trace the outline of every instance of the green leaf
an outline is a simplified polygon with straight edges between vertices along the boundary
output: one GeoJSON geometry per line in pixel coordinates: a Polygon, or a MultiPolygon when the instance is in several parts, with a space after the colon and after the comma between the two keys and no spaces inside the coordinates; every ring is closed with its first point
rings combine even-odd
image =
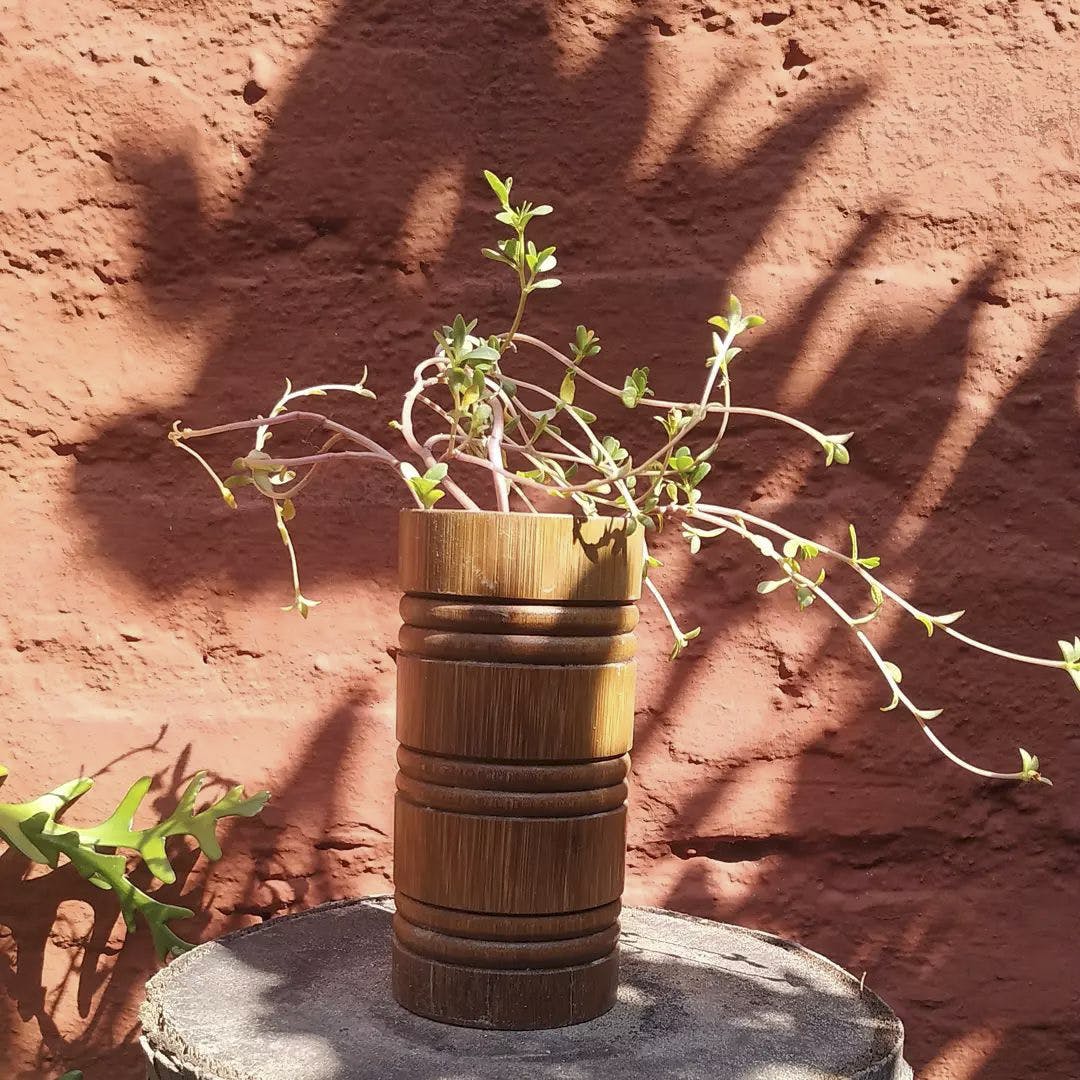
{"type": "Polygon", "coordinates": [[[790,558],[795,558],[800,550],[801,544],[797,539],[789,539],[784,543],[782,551],[785,557],[790,558]]]}
{"type": "Polygon", "coordinates": [[[558,287],[561,283],[560,279],[554,278],[545,278],[535,282],[530,286],[530,290],[550,289],[558,287]]]}
{"type": "Polygon", "coordinates": [[[484,344],[476,347],[464,356],[463,359],[470,362],[481,361],[496,361],[500,359],[500,354],[498,350],[488,345],[484,344]]]}
{"type": "Polygon", "coordinates": [[[764,595],[771,593],[788,584],[790,579],[789,578],[778,579],[765,581],[758,583],[757,587],[757,592],[764,595]]]}
{"type": "MultiPolygon", "coordinates": [[[[47,856],[33,845],[21,828],[21,823],[40,814],[47,814],[52,820],[94,786],[93,779],[79,778],[61,785],[31,801],[14,804],[0,803],[0,836],[30,860],[45,865],[50,864],[47,856]]],[[[6,768],[0,767],[0,784],[8,774],[6,768]]]]}
{"type": "Polygon", "coordinates": [[[195,913],[187,908],[160,902],[136,887],[127,878],[127,860],[123,854],[105,854],[82,845],[75,831],[45,831],[50,825],[48,815],[42,814],[23,823],[23,831],[50,856],[50,865],[56,865],[61,854],[66,856],[82,877],[111,889],[118,899],[127,929],[132,932],[136,927],[137,916],[141,916],[148,926],[158,956],[163,959],[171,955],[188,951],[192,946],[175,934],[167,924],[173,920],[190,918],[195,913]]]}
{"type": "Polygon", "coordinates": [[[295,505],[292,499],[286,499],[282,501],[281,508],[282,520],[286,522],[291,521],[295,517],[296,513],[295,505]]]}
{"type": "MultiPolygon", "coordinates": [[[[713,316],[708,320],[708,324],[716,326],[726,333],[729,331],[729,324],[727,319],[722,316],[713,316]]],[[[719,352],[719,345],[715,351],[719,352]]]]}
{"type": "Polygon", "coordinates": [[[1019,748],[1019,753],[1021,757],[1021,780],[1029,782],[1041,782],[1049,786],[1053,786],[1051,781],[1039,773],[1039,758],[1029,753],[1023,748],[1019,748]]]}
{"type": "Polygon", "coordinates": [[[597,416],[589,411],[580,407],[574,406],[570,406],[570,411],[574,413],[577,417],[587,424],[591,424],[596,422],[597,416]]]}
{"type": "Polygon", "coordinates": [[[531,209],[532,216],[545,216],[551,214],[553,211],[553,206],[542,204],[531,209]]]}
{"type": "Polygon", "coordinates": [[[264,791],[248,798],[241,787],[233,788],[205,809],[196,813],[194,806],[208,774],[199,771],[184,790],[174,812],[151,828],[135,830],[133,823],[138,809],[149,790],[151,778],[145,777],[134,783],[111,816],[96,828],[76,830],[80,842],[96,847],[125,848],[138,853],[152,874],[166,884],[174,882],[176,876],[165,852],[165,840],[175,836],[189,836],[195,839],[205,855],[214,862],[221,857],[221,849],[216,836],[216,824],[221,818],[233,816],[251,817],[259,813],[269,799],[269,793],[264,791]]]}
{"type": "Polygon", "coordinates": [[[798,607],[801,611],[812,605],[816,597],[813,589],[805,585],[797,585],[795,594],[798,607]]]}
{"type": "Polygon", "coordinates": [[[853,524],[849,524],[849,532],[851,547],[851,559],[858,562],[859,558],[858,551],[858,543],[855,528],[853,524]]]}
{"type": "Polygon", "coordinates": [[[675,660],[692,640],[696,639],[701,634],[701,628],[698,627],[683,634],[677,634],[674,645],[670,654],[670,659],[675,660]]]}
{"type": "Polygon", "coordinates": [[[699,462],[692,471],[687,479],[690,486],[695,488],[699,486],[711,469],[711,465],[707,462],[699,462]]]}
{"type": "Polygon", "coordinates": [[[737,297],[733,294],[729,296],[728,305],[728,312],[729,316],[733,316],[738,319],[742,319],[742,308],[741,303],[737,297]]]}
{"type": "Polygon", "coordinates": [[[942,615],[932,617],[934,622],[938,626],[950,626],[960,619],[966,612],[962,609],[960,610],[942,615]]]}
{"type": "Polygon", "coordinates": [[[167,925],[171,920],[190,917],[191,910],[162,903],[138,889],[128,879],[128,857],[113,849],[135,852],[154,876],[167,884],[176,880],[165,849],[165,841],[172,836],[191,836],[208,858],[217,859],[222,853],[215,833],[217,821],[226,816],[253,816],[261,811],[270,795],[264,791],[248,798],[238,786],[201,811],[193,809],[206,774],[198,773],[189,783],[172,814],[148,828],[136,829],[132,821],[151,785],[149,776],[137,780],[107,819],[96,827],[78,828],[57,822],[57,814],[93,785],[91,780],[75,780],[27,804],[0,804],[0,833],[36,862],[55,867],[61,855],[69,859],[81,875],[99,887],[112,890],[118,898],[128,929],[134,929],[137,914],[148,923],[160,957],[189,948],[167,925]]]}
{"type": "Polygon", "coordinates": [[[625,379],[624,386],[621,393],[621,399],[626,408],[635,408],[642,398],[649,393],[648,383],[649,367],[641,367],[633,370],[625,379]]]}
{"type": "Polygon", "coordinates": [[[887,661],[883,661],[883,666],[889,675],[896,684],[900,684],[902,680],[902,672],[897,664],[887,661]]]}
{"type": "Polygon", "coordinates": [[[568,369],[564,375],[560,386],[559,395],[560,400],[568,405],[572,405],[575,397],[575,373],[572,369],[568,369]]]}
{"type": "Polygon", "coordinates": [[[58,1080],[83,1080],[84,1073],[79,1070],[71,1070],[62,1075],[58,1080]]]}
{"type": "Polygon", "coordinates": [[[594,332],[586,329],[583,325],[579,325],[576,329],[575,341],[569,345],[573,356],[578,363],[597,354],[601,351],[601,346],[594,332]]]}
{"type": "Polygon", "coordinates": [[[448,468],[445,462],[441,462],[429,467],[422,477],[409,462],[403,462],[400,467],[400,471],[409,486],[416,494],[425,510],[431,508],[446,494],[437,487],[447,474],[448,468]]]}
{"type": "Polygon", "coordinates": [[[916,618],[926,629],[928,637],[932,636],[935,625],[934,621],[931,617],[921,614],[916,614],[916,618]]]}
{"type": "Polygon", "coordinates": [[[841,434],[824,436],[822,444],[826,454],[826,467],[836,462],[845,466],[850,463],[850,455],[844,445],[853,437],[853,431],[841,434]]]}
{"type": "Polygon", "coordinates": [[[497,246],[507,258],[511,266],[517,266],[519,259],[519,249],[517,237],[511,237],[498,242],[497,246]]]}
{"type": "Polygon", "coordinates": [[[1080,637],[1076,637],[1072,643],[1062,639],[1058,643],[1067,665],[1066,669],[1078,689],[1080,689],[1080,637]]]}
{"type": "Polygon", "coordinates": [[[509,194],[512,183],[512,178],[508,178],[505,182],[499,179],[495,174],[488,170],[484,170],[483,175],[502,206],[507,207],[509,194]]]}
{"type": "Polygon", "coordinates": [[[283,607],[282,610],[286,612],[296,610],[304,619],[308,618],[313,608],[321,602],[311,600],[305,597],[301,594],[297,593],[292,604],[283,607]]]}
{"type": "Polygon", "coordinates": [[[764,317],[759,315],[752,315],[746,317],[744,321],[746,327],[751,329],[763,325],[766,321],[764,317]]]}

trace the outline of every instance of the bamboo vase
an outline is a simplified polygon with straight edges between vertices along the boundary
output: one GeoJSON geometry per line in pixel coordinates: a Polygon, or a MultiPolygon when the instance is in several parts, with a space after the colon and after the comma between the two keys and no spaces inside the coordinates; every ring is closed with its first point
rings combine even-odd
{"type": "Polygon", "coordinates": [[[618,980],[618,919],[624,875],[627,774],[633,729],[636,605],[640,593],[643,550],[640,531],[628,537],[622,520],[579,521],[570,516],[409,510],[401,514],[399,564],[403,595],[397,690],[398,777],[395,812],[393,994],[404,1008],[437,1021],[474,1027],[517,1030],[561,1027],[595,1018],[613,1006],[618,980]]]}

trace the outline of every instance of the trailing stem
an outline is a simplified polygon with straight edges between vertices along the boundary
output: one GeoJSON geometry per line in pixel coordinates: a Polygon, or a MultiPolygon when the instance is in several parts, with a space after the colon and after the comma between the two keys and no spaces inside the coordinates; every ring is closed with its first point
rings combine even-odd
{"type": "MultiPolygon", "coordinates": [[[[733,417],[748,417],[787,426],[819,445],[826,466],[849,464],[851,432],[830,434],[785,413],[732,403],[732,369],[742,350],[735,341],[765,321],[731,296],[725,312],[710,319],[712,347],[699,391],[682,400],[658,398],[649,385],[649,367],[633,367],[620,385],[594,372],[601,345],[596,333],[579,324],[566,352],[521,330],[529,296],[557,286],[555,246],[540,246],[528,238],[530,223],[551,213],[551,206],[510,202],[512,180],[484,174],[500,206],[494,218],[510,232],[482,255],[512,270],[519,294],[508,330],[484,336],[462,314],[435,332],[436,350],[417,365],[397,419],[391,423],[397,449],[320,414],[296,406],[299,400],[342,392],[372,399],[365,373],[357,383],[327,383],[295,390],[290,383],[266,416],[195,430],[176,424],[169,438],[207,470],[228,506],[236,507],[234,491],[248,485],[270,501],[290,565],[294,598],[289,607],[306,617],[315,603],[302,595],[296,552],[288,527],[296,512],[295,497],[324,464],[345,461],[388,465],[402,478],[416,506],[430,510],[446,495],[467,511],[481,508],[459,480],[466,470],[491,477],[495,508],[507,513],[514,498],[531,513],[555,500],[569,500],[578,514],[625,516],[629,530],[659,531],[666,523],[676,524],[693,557],[708,543],[728,533],[747,541],[782,574],[757,586],[762,594],[789,588],[800,611],[820,600],[852,633],[890,689],[890,709],[904,706],[942,755],[969,772],[992,779],[1041,780],[1038,758],[1021,749],[1021,770],[1012,773],[982,769],[955,755],[928,726],[941,711],[918,708],[901,688],[901,669],[883,658],[866,629],[890,603],[922,624],[930,636],[936,629],[968,646],[1006,660],[1065,670],[1080,688],[1080,638],[1059,642],[1062,658],[1028,656],[986,644],[953,628],[963,611],[933,614],[920,609],[873,574],[881,560],[860,553],[854,525],[849,528],[850,553],[835,549],[740,509],[703,500],[703,487],[733,417]],[[626,409],[646,409],[664,432],[647,452],[636,456],[614,436],[597,431],[598,417],[575,401],[579,380],[626,409]],[[190,444],[198,439],[254,431],[254,445],[224,477],[190,444]],[[264,447],[274,428],[299,422],[311,423],[328,435],[316,453],[271,456],[264,447]],[[826,572],[817,560],[830,560],[856,575],[868,590],[868,611],[851,615],[825,587],[826,572]],[[536,381],[525,366],[525,350],[534,350],[559,364],[560,381],[556,390],[536,381]],[[425,437],[418,433],[418,418],[437,429],[425,437]],[[700,430],[715,419],[719,422],[711,435],[700,430]]],[[[672,630],[676,657],[701,631],[683,629],[650,575],[645,583],[672,630]]],[[[661,565],[650,555],[649,570],[661,565]]]]}

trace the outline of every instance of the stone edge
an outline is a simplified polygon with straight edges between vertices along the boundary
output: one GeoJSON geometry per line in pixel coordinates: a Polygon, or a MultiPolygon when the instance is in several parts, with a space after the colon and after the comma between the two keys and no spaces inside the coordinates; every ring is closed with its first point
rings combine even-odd
{"type": "MultiPolygon", "coordinates": [[[[139,1021],[144,1030],[140,1044],[150,1064],[149,1080],[254,1080],[247,1074],[235,1073],[231,1076],[207,1073],[186,1058],[187,1047],[172,1029],[165,1014],[162,992],[200,954],[287,921],[356,906],[365,906],[393,912],[393,896],[387,893],[373,896],[334,901],[232,932],[202,944],[169,964],[148,981],[145,1000],[139,1011],[139,1021]],[[145,1032],[148,1027],[153,1027],[155,1038],[162,1046],[152,1046],[145,1032]]],[[[912,1076],[910,1069],[904,1062],[905,1032],[902,1021],[879,995],[863,987],[861,994],[884,1021],[890,1018],[888,1036],[893,1045],[886,1055],[852,1076],[851,1080],[875,1080],[883,1075],[881,1069],[890,1067],[897,1080],[912,1076]]],[[[830,959],[800,944],[764,931],[738,926],[741,931],[788,951],[797,951],[854,986],[860,983],[852,974],[830,959]]],[[[714,924],[718,921],[661,908],[642,906],[635,910],[699,924],[714,924]]],[[[633,942],[625,942],[621,948],[642,952],[633,942]]]]}

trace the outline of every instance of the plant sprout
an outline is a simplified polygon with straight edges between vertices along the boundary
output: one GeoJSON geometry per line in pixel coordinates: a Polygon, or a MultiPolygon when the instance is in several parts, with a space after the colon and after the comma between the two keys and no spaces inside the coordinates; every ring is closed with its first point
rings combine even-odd
{"type": "MultiPolygon", "coordinates": [[[[32,861],[55,869],[63,855],[93,886],[116,893],[128,931],[136,929],[136,916],[141,916],[149,928],[157,954],[163,960],[193,948],[169,927],[171,920],[189,918],[194,914],[189,908],[163,903],[135,886],[129,878],[128,857],[117,850],[134,852],[157,880],[170,885],[177,878],[166,852],[166,841],[173,836],[191,836],[210,860],[220,859],[222,852],[216,834],[217,821],[226,816],[252,817],[259,813],[270,797],[264,790],[248,798],[239,786],[199,811],[194,808],[207,774],[200,772],[192,778],[172,813],[148,828],[135,828],[133,819],[151,786],[151,777],[143,777],[133,784],[111,815],[101,824],[88,828],[68,826],[57,818],[93,786],[93,779],[81,778],[67,782],[27,803],[0,803],[0,837],[32,861]]],[[[0,765],[0,786],[9,772],[0,765]]]]}
{"type": "MultiPolygon", "coordinates": [[[[778,576],[757,585],[762,594],[787,590],[801,611],[820,601],[849,629],[878,670],[892,696],[883,711],[904,707],[939,752],[967,771],[986,778],[1049,782],[1039,771],[1039,759],[1021,748],[1021,769],[1003,773],[974,766],[950,750],[928,726],[943,710],[918,707],[902,688],[902,669],[882,656],[865,629],[891,604],[922,624],[930,636],[937,630],[975,649],[1022,663],[1066,670],[1080,689],[1080,639],[1060,642],[1063,659],[1028,656],[996,648],[953,628],[964,612],[926,613],[882,582],[874,573],[881,560],[861,553],[854,525],[849,528],[850,552],[834,549],[741,509],[707,501],[702,487],[732,416],[751,416],[790,426],[820,446],[826,467],[849,464],[851,432],[827,433],[784,413],[732,403],[732,367],[741,350],[734,342],[765,321],[731,296],[725,312],[710,319],[711,339],[700,395],[691,401],[659,399],[649,385],[649,367],[635,367],[619,385],[595,373],[601,345],[596,332],[580,324],[565,352],[521,330],[528,300],[536,292],[558,287],[556,249],[526,237],[533,220],[552,213],[552,206],[510,202],[513,181],[484,172],[499,205],[495,219],[509,234],[481,252],[515,275],[519,298],[508,330],[486,335],[462,315],[433,333],[436,349],[416,366],[398,418],[389,424],[396,434],[395,450],[306,406],[303,399],[341,392],[372,398],[363,378],[351,385],[325,384],[294,390],[290,383],[268,415],[196,430],[176,422],[168,438],[206,469],[228,506],[235,508],[234,490],[249,485],[270,501],[291,568],[294,601],[287,608],[307,617],[316,602],[304,597],[288,523],[296,513],[295,498],[322,466],[349,461],[371,462],[391,468],[404,482],[417,507],[430,511],[446,496],[466,511],[482,509],[457,481],[470,469],[489,474],[496,510],[537,512],[536,500],[553,497],[573,501],[577,514],[625,517],[629,531],[676,527],[693,554],[720,537],[740,539],[775,565],[778,576]],[[574,402],[578,382],[585,382],[629,409],[648,409],[662,429],[652,449],[636,456],[613,435],[597,432],[597,416],[574,402]],[[254,430],[254,446],[223,480],[190,443],[205,437],[254,430]],[[328,438],[314,453],[294,457],[270,455],[265,448],[272,426],[308,422],[328,438]],[[828,561],[859,578],[869,594],[866,610],[850,611],[826,588],[828,561]],[[515,361],[527,350],[538,351],[562,368],[557,390],[524,379],[515,361]],[[427,437],[417,432],[420,412],[438,429],[427,437]]],[[[649,573],[661,563],[647,554],[645,584],[674,634],[673,659],[701,632],[681,627],[649,573]]]]}

